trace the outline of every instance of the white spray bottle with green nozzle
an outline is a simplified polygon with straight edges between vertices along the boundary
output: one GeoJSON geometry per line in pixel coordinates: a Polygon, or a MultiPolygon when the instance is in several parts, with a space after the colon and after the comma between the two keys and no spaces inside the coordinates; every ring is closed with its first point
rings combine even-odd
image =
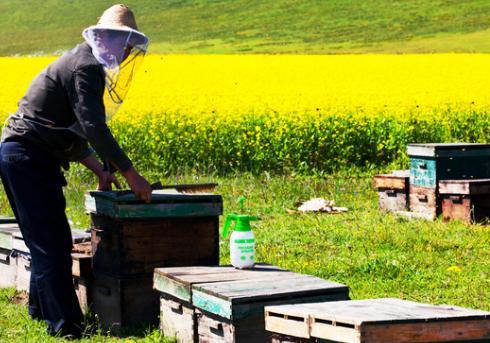
{"type": "MultiPolygon", "coordinates": [[[[234,267],[239,269],[252,268],[255,263],[254,254],[255,256],[255,238],[251,228],[250,222],[256,220],[260,219],[257,217],[244,214],[239,214],[231,213],[226,218],[223,233],[223,237],[226,238],[229,229],[233,221],[237,223],[236,224],[230,238],[230,253],[231,263],[234,267]]],[[[245,199],[244,197],[239,197],[240,207],[240,211],[243,211],[243,203],[245,199]]]]}

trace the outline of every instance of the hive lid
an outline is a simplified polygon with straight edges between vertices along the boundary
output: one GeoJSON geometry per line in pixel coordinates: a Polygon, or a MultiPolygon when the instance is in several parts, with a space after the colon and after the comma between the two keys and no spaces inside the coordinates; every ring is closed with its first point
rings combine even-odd
{"type": "Polygon", "coordinates": [[[393,298],[381,298],[379,299],[373,299],[340,301],[294,305],[271,306],[266,308],[268,312],[285,314],[293,316],[297,316],[303,313],[307,313],[311,318],[340,323],[356,325],[360,325],[366,323],[377,323],[375,324],[402,322],[424,322],[446,320],[453,320],[457,318],[463,318],[467,319],[476,318],[490,318],[490,312],[470,309],[455,306],[441,305],[434,305],[421,303],[393,298]]]}
{"type": "Polygon", "coordinates": [[[148,204],[138,198],[135,194],[124,191],[122,196],[120,191],[91,191],[86,194],[85,199],[85,204],[86,210],[90,213],[116,218],[159,218],[182,217],[209,217],[222,215],[223,210],[221,195],[196,193],[197,194],[185,194],[177,193],[174,191],[160,190],[152,192],[152,201],[148,204]]]}
{"type": "MultiPolygon", "coordinates": [[[[152,191],[152,203],[164,203],[187,202],[212,201],[221,201],[221,195],[203,193],[187,194],[181,193],[174,189],[166,189],[164,190],[156,190],[152,191]]],[[[109,200],[113,202],[122,203],[145,203],[133,193],[129,193],[126,191],[120,191],[116,190],[114,191],[89,191],[88,195],[94,198],[101,198],[109,200]]]]}
{"type": "Polygon", "coordinates": [[[274,276],[287,276],[294,273],[272,265],[258,263],[254,268],[241,270],[228,265],[226,266],[201,266],[179,267],[156,268],[154,275],[154,288],[160,292],[167,294],[191,303],[192,286],[203,283],[209,283],[230,281],[259,279],[270,278],[274,276]]]}
{"type": "Polygon", "coordinates": [[[463,156],[467,157],[472,156],[486,156],[490,157],[490,144],[478,143],[424,143],[422,144],[409,144],[407,147],[407,154],[411,156],[440,157],[463,156]]]}
{"type": "Polygon", "coordinates": [[[220,282],[197,284],[192,285],[192,304],[199,309],[229,319],[239,319],[254,315],[263,314],[264,306],[275,302],[286,301],[290,303],[323,301],[332,300],[347,300],[349,289],[345,285],[308,275],[293,273],[286,273],[282,275],[278,275],[256,279],[220,282]]]}

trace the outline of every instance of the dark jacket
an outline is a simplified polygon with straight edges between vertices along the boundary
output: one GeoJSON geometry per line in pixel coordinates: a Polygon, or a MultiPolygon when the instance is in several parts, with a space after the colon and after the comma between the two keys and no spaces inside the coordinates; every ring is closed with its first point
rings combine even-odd
{"type": "Polygon", "coordinates": [[[2,141],[9,140],[18,140],[30,143],[44,149],[58,159],[65,166],[71,161],[78,161],[88,156],[91,152],[88,143],[104,161],[109,161],[119,169],[125,171],[131,167],[131,162],[115,140],[106,123],[103,99],[105,84],[105,77],[102,65],[95,59],[88,44],[84,42],[63,55],[47,67],[33,80],[24,97],[20,100],[17,112],[8,118],[3,130],[2,141]],[[68,129],[74,124],[78,126],[80,134],[68,129]]]}

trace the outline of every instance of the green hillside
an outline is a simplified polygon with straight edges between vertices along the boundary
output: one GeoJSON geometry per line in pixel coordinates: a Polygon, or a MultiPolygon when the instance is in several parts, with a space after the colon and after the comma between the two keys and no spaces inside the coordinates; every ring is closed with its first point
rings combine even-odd
{"type": "MultiPolygon", "coordinates": [[[[490,0],[368,0],[186,0],[126,0],[127,4],[136,12],[140,29],[149,35],[152,41],[152,52],[167,53],[337,53],[354,52],[490,52],[490,0]]],[[[102,0],[0,0],[0,29],[3,34],[0,55],[41,53],[48,54],[61,49],[67,49],[80,40],[80,33],[83,28],[94,23],[103,10],[115,2],[102,0]]]]}

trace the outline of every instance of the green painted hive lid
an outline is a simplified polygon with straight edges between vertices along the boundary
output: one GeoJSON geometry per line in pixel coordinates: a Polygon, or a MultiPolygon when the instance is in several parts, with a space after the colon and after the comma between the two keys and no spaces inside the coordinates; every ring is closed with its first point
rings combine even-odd
{"type": "Polygon", "coordinates": [[[197,193],[193,194],[184,194],[180,193],[175,190],[157,190],[152,192],[152,201],[148,204],[139,198],[135,194],[124,191],[91,191],[86,194],[85,201],[86,210],[90,213],[107,216],[113,218],[158,218],[181,217],[202,217],[219,216],[223,213],[222,199],[221,195],[197,193]]]}
{"type": "Polygon", "coordinates": [[[435,157],[475,157],[479,156],[482,157],[486,156],[490,157],[490,144],[478,143],[423,143],[421,144],[408,144],[407,149],[407,154],[410,156],[435,157]]]}

